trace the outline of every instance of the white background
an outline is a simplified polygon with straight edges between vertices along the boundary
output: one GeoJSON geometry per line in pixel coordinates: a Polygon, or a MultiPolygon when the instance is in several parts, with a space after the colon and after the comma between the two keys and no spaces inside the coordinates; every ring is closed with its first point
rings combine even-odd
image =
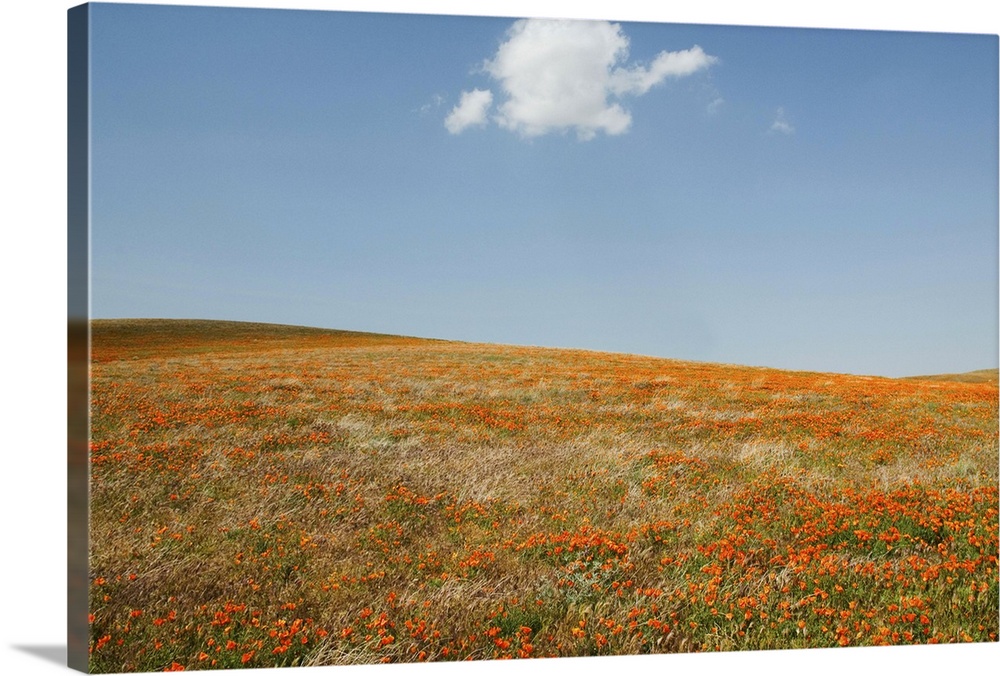
{"type": "MultiPolygon", "coordinates": [[[[78,3],[55,0],[7,0],[0,11],[0,41],[3,90],[0,201],[0,274],[2,278],[0,389],[0,447],[6,462],[0,540],[3,575],[0,579],[0,666],[6,674],[47,674],[65,671],[66,437],[66,350],[65,346],[66,286],[66,9],[78,3]]],[[[815,3],[764,0],[673,2],[651,10],[649,0],[579,1],[552,0],[402,1],[299,0],[188,2],[172,0],[161,4],[201,4],[287,8],[366,10],[505,16],[548,16],[699,23],[998,33],[998,8],[981,0],[952,0],[933,5],[849,0],[815,3]]],[[[811,675],[886,673],[926,674],[992,672],[1000,661],[1000,643],[965,646],[882,648],[550,660],[464,664],[316,668],[308,674],[499,674],[594,674],[628,670],[637,674],[690,673],[709,674],[807,672],[811,675]]],[[[289,674],[289,670],[239,670],[228,673],[289,674]]]]}

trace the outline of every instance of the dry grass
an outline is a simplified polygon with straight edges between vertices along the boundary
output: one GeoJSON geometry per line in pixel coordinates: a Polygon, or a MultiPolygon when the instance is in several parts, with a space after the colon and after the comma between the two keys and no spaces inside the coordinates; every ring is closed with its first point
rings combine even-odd
{"type": "Polygon", "coordinates": [[[1000,378],[1000,370],[996,369],[985,369],[956,374],[944,374],[921,376],[914,376],[906,379],[915,380],[944,381],[976,383],[997,383],[1000,378]]]}
{"type": "Polygon", "coordinates": [[[609,354],[470,344],[274,326],[149,320],[93,324],[91,476],[91,670],[104,672],[257,666],[997,640],[997,384],[900,380],[775,371],[609,354]]]}

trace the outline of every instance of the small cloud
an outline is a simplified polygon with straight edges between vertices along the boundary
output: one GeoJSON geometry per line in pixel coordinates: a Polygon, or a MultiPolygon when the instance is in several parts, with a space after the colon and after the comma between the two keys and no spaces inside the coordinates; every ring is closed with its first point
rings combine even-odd
{"type": "Polygon", "coordinates": [[[675,52],[661,52],[649,67],[634,66],[628,69],[616,68],[611,74],[609,85],[610,92],[617,95],[628,94],[643,95],[654,86],[669,78],[678,78],[691,75],[717,62],[717,57],[707,55],[700,46],[696,45],[689,49],[675,52]]]}
{"type": "MultiPolygon", "coordinates": [[[[650,65],[627,64],[629,41],[619,25],[604,21],[525,19],[514,22],[494,56],[484,63],[483,71],[499,83],[503,98],[493,122],[524,137],[540,136],[550,132],[575,131],[580,140],[590,140],[600,132],[614,136],[626,132],[632,123],[631,115],[617,99],[629,96],[641,96],[667,79],[685,77],[707,68],[719,60],[696,45],[683,51],[659,53],[650,65]]],[[[452,119],[464,105],[464,99],[445,122],[451,132],[454,125],[460,130],[469,125],[452,119]]]]}
{"type": "Polygon", "coordinates": [[[429,113],[433,109],[439,108],[444,101],[444,97],[436,93],[432,98],[431,102],[426,103],[419,108],[420,114],[425,115],[429,113]]]}
{"type": "Polygon", "coordinates": [[[451,134],[458,134],[471,126],[484,126],[487,122],[487,111],[492,104],[493,96],[492,92],[488,90],[473,89],[462,93],[459,103],[454,107],[445,120],[445,126],[451,134]]]}
{"type": "Polygon", "coordinates": [[[770,127],[769,131],[773,133],[781,133],[789,136],[795,132],[795,128],[788,120],[785,114],[784,108],[780,107],[777,110],[775,119],[770,127]]]}
{"type": "Polygon", "coordinates": [[[721,97],[717,97],[708,104],[707,109],[708,114],[712,115],[716,114],[726,101],[721,97]]]}

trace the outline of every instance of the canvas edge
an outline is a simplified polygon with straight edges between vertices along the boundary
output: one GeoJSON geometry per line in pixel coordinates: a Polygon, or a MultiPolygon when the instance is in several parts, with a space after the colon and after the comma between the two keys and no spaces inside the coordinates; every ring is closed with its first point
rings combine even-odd
{"type": "Polygon", "coordinates": [[[89,466],[88,462],[89,434],[89,213],[90,209],[89,58],[89,6],[85,4],[67,9],[67,302],[67,403],[68,461],[67,476],[67,667],[87,673],[89,658],[88,581],[89,575],[89,466]]]}

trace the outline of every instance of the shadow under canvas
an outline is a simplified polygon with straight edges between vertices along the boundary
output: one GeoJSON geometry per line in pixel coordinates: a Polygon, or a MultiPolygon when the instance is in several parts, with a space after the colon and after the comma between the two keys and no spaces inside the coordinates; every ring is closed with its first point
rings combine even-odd
{"type": "Polygon", "coordinates": [[[20,651],[34,656],[46,661],[54,663],[65,667],[67,663],[67,645],[62,645],[14,645],[12,647],[20,651]]]}

